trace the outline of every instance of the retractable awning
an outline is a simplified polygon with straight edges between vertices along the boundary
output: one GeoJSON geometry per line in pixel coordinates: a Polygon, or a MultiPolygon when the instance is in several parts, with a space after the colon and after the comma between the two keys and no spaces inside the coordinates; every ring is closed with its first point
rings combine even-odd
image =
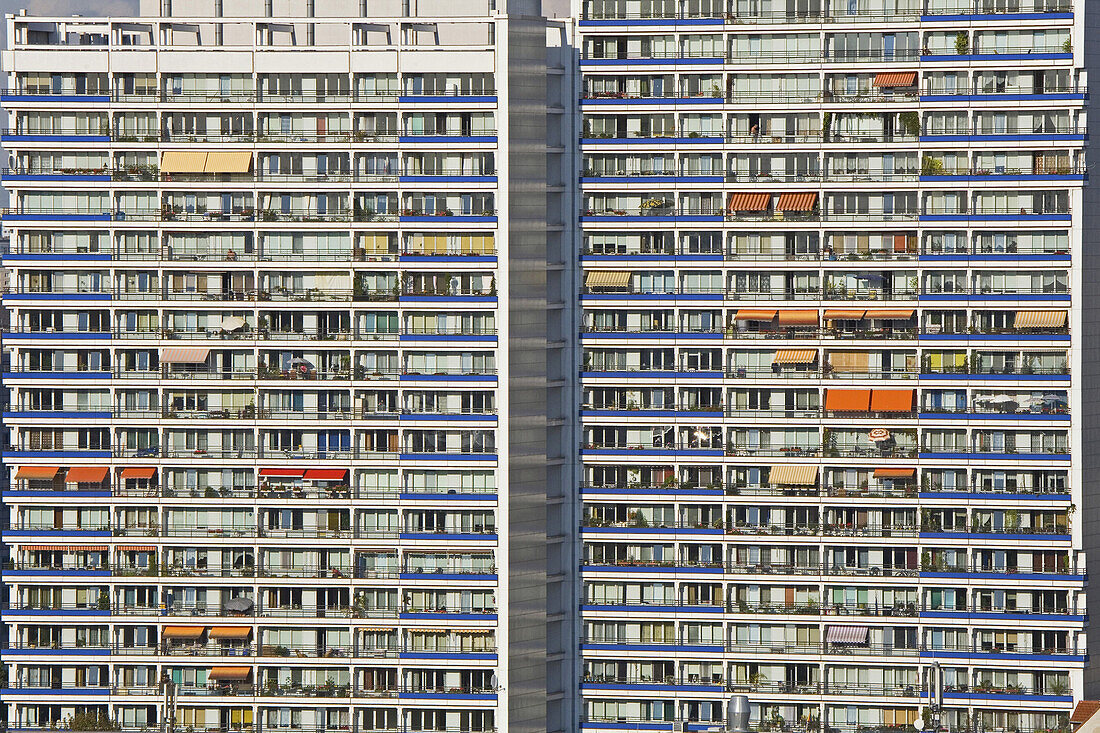
{"type": "Polygon", "coordinates": [[[814,192],[809,192],[805,193],[784,193],[780,195],[776,204],[776,209],[782,211],[812,211],[816,205],[818,193],[814,192]]]}
{"type": "Polygon", "coordinates": [[[825,409],[831,411],[856,412],[866,412],[870,411],[871,389],[837,389],[827,388],[826,393],[825,409]]]}
{"type": "Polygon", "coordinates": [[[612,287],[628,287],[630,283],[631,273],[627,271],[591,271],[586,274],[585,286],[590,288],[595,287],[607,288],[612,287]]]}
{"type": "Polygon", "coordinates": [[[812,486],[816,484],[818,473],[818,467],[813,465],[785,465],[773,465],[769,471],[769,483],[775,485],[806,486],[812,486]]]}
{"type": "Polygon", "coordinates": [[[827,320],[861,320],[866,312],[865,310],[843,309],[828,309],[824,311],[823,317],[827,320]]]}
{"type": "Polygon", "coordinates": [[[120,474],[120,479],[151,479],[155,477],[156,473],[156,468],[152,467],[130,467],[123,470],[120,474]]]}
{"type": "Polygon", "coordinates": [[[777,314],[776,310],[740,309],[735,314],[734,319],[741,321],[769,321],[775,318],[777,314]]]}
{"type": "Polygon", "coordinates": [[[303,478],[305,473],[305,469],[279,468],[265,468],[260,470],[259,476],[264,477],[299,478],[303,478]]]}
{"type": "Polygon", "coordinates": [[[813,363],[816,359],[817,352],[813,349],[779,349],[775,354],[773,361],[774,364],[808,364],[813,363]]]}
{"type": "Polygon", "coordinates": [[[826,640],[828,643],[841,644],[866,644],[868,637],[868,627],[864,626],[847,626],[829,625],[827,632],[826,640]]]}
{"type": "Polygon", "coordinates": [[[899,87],[910,87],[916,85],[917,77],[917,72],[877,72],[873,81],[873,85],[880,88],[899,87]]]}
{"type": "Polygon", "coordinates": [[[915,478],[916,472],[916,468],[876,468],[873,474],[874,478],[883,479],[911,479],[915,478]]]}
{"type": "Polygon", "coordinates": [[[223,626],[215,626],[209,630],[208,637],[212,639],[246,639],[252,632],[251,627],[223,626]]]}
{"type": "Polygon", "coordinates": [[[780,310],[778,313],[778,324],[786,326],[801,325],[811,325],[816,326],[820,322],[817,310],[780,310]]]}
{"type": "Polygon", "coordinates": [[[105,466],[83,466],[81,467],[73,467],[68,470],[65,477],[65,483],[91,483],[95,484],[102,483],[108,474],[109,468],[105,466]]]}
{"type": "Polygon", "coordinates": [[[201,626],[165,626],[161,634],[163,638],[184,639],[196,639],[201,637],[205,627],[201,626]]]}
{"type": "Polygon", "coordinates": [[[907,413],[913,411],[915,396],[915,390],[909,389],[873,389],[871,397],[871,411],[876,412],[907,413]]]}
{"type": "Polygon", "coordinates": [[[207,153],[204,169],[204,173],[247,173],[251,169],[252,161],[252,154],[247,151],[226,151],[222,152],[211,152],[207,153]]]}
{"type": "Polygon", "coordinates": [[[728,207],[729,212],[746,211],[750,212],[767,211],[771,198],[771,193],[732,193],[729,198],[728,207]]]}
{"type": "Polygon", "coordinates": [[[1063,311],[1020,311],[1016,313],[1014,321],[1014,328],[1052,328],[1065,326],[1067,319],[1067,314],[1063,311]]]}
{"type": "Polygon", "coordinates": [[[29,545],[21,547],[23,550],[32,551],[59,552],[105,552],[109,550],[109,547],[105,545],[29,545]]]}
{"type": "Polygon", "coordinates": [[[912,309],[885,309],[883,310],[867,310],[864,317],[868,319],[887,320],[906,320],[912,318],[916,311],[912,309]]]}
{"type": "Polygon", "coordinates": [[[162,154],[160,169],[162,173],[203,173],[205,170],[208,153],[203,151],[167,151],[162,154]]]}
{"type": "Polygon", "coordinates": [[[312,469],[306,471],[303,478],[307,480],[342,480],[346,478],[348,473],[347,469],[312,469]]]}
{"type": "Polygon", "coordinates": [[[210,353],[210,348],[164,348],[160,354],[160,360],[162,363],[185,364],[198,364],[205,363],[210,353]]]}
{"type": "Polygon", "coordinates": [[[18,480],[47,480],[55,478],[61,467],[53,466],[23,466],[18,469],[15,478],[18,480]]]}
{"type": "Polygon", "coordinates": [[[237,681],[247,680],[251,675],[252,671],[251,667],[243,666],[220,666],[212,668],[207,676],[208,680],[237,681]]]}

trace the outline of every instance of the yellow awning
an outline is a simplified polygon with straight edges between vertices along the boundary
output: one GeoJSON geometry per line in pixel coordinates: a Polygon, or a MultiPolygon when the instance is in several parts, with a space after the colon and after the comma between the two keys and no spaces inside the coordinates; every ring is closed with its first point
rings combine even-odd
{"type": "Polygon", "coordinates": [[[1063,311],[1020,311],[1016,313],[1014,324],[1014,328],[1055,328],[1065,326],[1067,319],[1067,313],[1063,311]]]}
{"type": "Polygon", "coordinates": [[[621,288],[628,287],[630,283],[631,273],[627,271],[591,271],[586,274],[585,286],[590,288],[594,287],[609,288],[621,288]]]}
{"type": "Polygon", "coordinates": [[[816,484],[818,473],[818,467],[813,465],[777,465],[771,467],[769,471],[769,484],[776,485],[811,486],[816,484]]]}
{"type": "Polygon", "coordinates": [[[167,151],[162,154],[161,173],[204,173],[206,166],[208,153],[196,151],[167,151]]]}
{"type": "Polygon", "coordinates": [[[208,152],[203,173],[246,173],[250,171],[252,162],[252,154],[247,151],[227,151],[223,152],[208,152]]]}
{"type": "Polygon", "coordinates": [[[817,352],[813,349],[782,349],[777,351],[773,359],[773,364],[808,364],[813,363],[816,359],[817,352]]]}

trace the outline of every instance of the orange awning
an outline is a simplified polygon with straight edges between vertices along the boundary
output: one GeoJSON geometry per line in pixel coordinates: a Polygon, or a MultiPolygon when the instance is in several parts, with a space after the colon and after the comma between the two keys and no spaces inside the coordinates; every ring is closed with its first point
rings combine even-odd
{"type": "Polygon", "coordinates": [[[245,680],[250,676],[252,671],[251,667],[243,666],[219,666],[211,669],[208,675],[208,680],[214,680],[237,681],[245,680]]]}
{"type": "Polygon", "coordinates": [[[917,72],[880,72],[875,75],[873,83],[874,87],[910,87],[916,85],[917,77],[917,72]]]}
{"type": "Polygon", "coordinates": [[[778,324],[787,326],[798,325],[811,325],[816,326],[819,322],[817,310],[783,310],[778,312],[778,324]]]}
{"type": "Polygon", "coordinates": [[[867,310],[864,317],[868,319],[891,320],[904,320],[912,318],[916,311],[912,309],[891,309],[887,310],[867,310]]]}
{"type": "Polygon", "coordinates": [[[828,388],[826,392],[825,409],[831,411],[858,412],[866,412],[870,411],[871,389],[836,389],[828,388]]]}
{"type": "Polygon", "coordinates": [[[873,477],[881,479],[887,478],[892,479],[910,479],[915,478],[916,468],[879,468],[874,470],[873,477]]]}
{"type": "Polygon", "coordinates": [[[862,310],[840,309],[826,309],[823,316],[827,320],[862,320],[866,311],[862,310]]]}
{"type": "Polygon", "coordinates": [[[157,548],[151,545],[138,545],[134,546],[118,546],[115,548],[119,551],[146,552],[154,552],[157,548]]]}
{"type": "Polygon", "coordinates": [[[810,364],[816,361],[817,351],[814,349],[781,349],[777,350],[773,358],[773,364],[810,364]]]}
{"type": "Polygon", "coordinates": [[[53,479],[61,469],[55,466],[24,466],[19,468],[15,477],[18,480],[22,479],[33,480],[46,480],[53,479]]]}
{"type": "Polygon", "coordinates": [[[65,479],[65,483],[102,483],[107,476],[109,468],[105,466],[85,466],[70,468],[67,472],[65,479]]]}
{"type": "Polygon", "coordinates": [[[771,198],[771,193],[732,193],[729,198],[728,209],[731,212],[744,211],[767,211],[771,198]]]}
{"type": "Polygon", "coordinates": [[[1020,311],[1016,313],[1014,321],[1014,328],[1048,328],[1061,327],[1065,326],[1067,318],[1066,312],[1062,311],[1020,311]]]}
{"type": "Polygon", "coordinates": [[[871,396],[871,411],[878,412],[908,413],[913,411],[915,396],[915,389],[873,389],[871,396]]]}
{"type": "Polygon", "coordinates": [[[223,626],[215,626],[210,629],[208,636],[212,639],[246,639],[251,633],[251,627],[223,626]]]}
{"type": "Polygon", "coordinates": [[[739,309],[734,316],[735,320],[744,321],[770,321],[776,317],[777,311],[773,310],[739,309]]]}
{"type": "Polygon", "coordinates": [[[151,479],[155,477],[156,473],[156,468],[152,467],[133,467],[125,468],[120,474],[120,479],[151,479]]]}
{"type": "Polygon", "coordinates": [[[817,199],[817,193],[811,192],[809,193],[784,193],[780,195],[775,208],[781,211],[812,211],[816,205],[817,199]]]}
{"type": "Polygon", "coordinates": [[[204,626],[165,626],[162,632],[162,638],[187,639],[195,639],[200,638],[204,630],[204,626]]]}

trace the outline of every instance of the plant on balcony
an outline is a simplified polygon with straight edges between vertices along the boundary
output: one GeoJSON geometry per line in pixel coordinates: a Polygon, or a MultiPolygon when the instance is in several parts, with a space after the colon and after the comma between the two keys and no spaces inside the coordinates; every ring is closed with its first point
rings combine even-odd
{"type": "Polygon", "coordinates": [[[65,719],[63,726],[66,730],[81,731],[121,731],[121,724],[116,720],[111,720],[102,711],[79,712],[65,719]]]}
{"type": "Polygon", "coordinates": [[[920,118],[917,112],[910,111],[908,112],[901,112],[898,116],[899,121],[904,129],[907,135],[912,136],[918,136],[920,132],[920,118]]]}
{"type": "Polygon", "coordinates": [[[1072,44],[1071,39],[1067,38],[1063,41],[1062,48],[1063,53],[1072,53],[1072,44]]]}
{"type": "Polygon", "coordinates": [[[955,50],[958,55],[966,55],[969,51],[969,42],[968,33],[961,31],[956,34],[955,41],[955,50]]]}
{"type": "Polygon", "coordinates": [[[942,160],[926,155],[922,157],[922,175],[943,175],[945,172],[945,167],[942,160]]]}

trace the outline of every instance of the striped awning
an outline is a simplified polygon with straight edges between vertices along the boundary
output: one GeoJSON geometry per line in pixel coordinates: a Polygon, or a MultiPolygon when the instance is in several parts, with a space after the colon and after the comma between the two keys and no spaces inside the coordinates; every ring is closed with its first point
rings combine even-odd
{"type": "Polygon", "coordinates": [[[816,350],[812,349],[779,349],[773,358],[773,364],[807,364],[812,363],[816,360],[817,354],[816,350]]]}
{"type": "Polygon", "coordinates": [[[731,212],[744,211],[767,211],[771,198],[771,193],[732,193],[729,198],[728,209],[731,212]]]}
{"type": "Polygon", "coordinates": [[[868,627],[864,626],[846,626],[830,625],[827,630],[826,640],[828,643],[843,644],[866,644],[868,637],[868,627]]]}
{"type": "Polygon", "coordinates": [[[108,551],[109,547],[105,545],[26,545],[21,548],[28,551],[63,552],[104,552],[108,551]]]}
{"type": "Polygon", "coordinates": [[[244,680],[251,676],[252,668],[247,666],[218,666],[212,668],[207,677],[210,680],[239,681],[244,680]]]}
{"type": "Polygon", "coordinates": [[[818,310],[782,310],[778,312],[778,324],[783,326],[806,325],[818,325],[819,321],[818,310]]]}
{"type": "Polygon", "coordinates": [[[827,388],[826,393],[825,409],[831,411],[854,412],[866,412],[870,410],[871,390],[867,389],[839,389],[827,388]]]}
{"type": "Polygon", "coordinates": [[[366,627],[357,627],[357,631],[370,632],[374,632],[389,633],[397,631],[394,627],[381,627],[370,626],[366,627]]]}
{"type": "Polygon", "coordinates": [[[876,412],[908,413],[913,411],[915,396],[915,389],[873,389],[871,397],[871,411],[876,412]]]}
{"type": "Polygon", "coordinates": [[[251,627],[225,626],[214,626],[209,630],[208,637],[212,639],[246,639],[252,632],[251,627]]]}
{"type": "Polygon", "coordinates": [[[808,486],[815,486],[818,475],[818,467],[814,465],[785,465],[773,465],[769,471],[769,483],[773,485],[808,486]]]}
{"type": "Polygon", "coordinates": [[[205,172],[208,153],[204,151],[167,151],[162,154],[160,169],[162,173],[201,173],[205,172]]]}
{"type": "Polygon", "coordinates": [[[733,319],[741,321],[770,321],[776,317],[777,311],[773,310],[745,309],[739,309],[733,319]]]}
{"type": "Polygon", "coordinates": [[[161,633],[163,638],[184,639],[196,639],[201,637],[205,627],[201,626],[165,626],[161,633]]]}
{"type": "Polygon", "coordinates": [[[123,469],[120,475],[120,479],[151,479],[155,477],[156,473],[156,468],[152,467],[132,467],[123,469]]]}
{"type": "Polygon", "coordinates": [[[1067,313],[1064,311],[1020,311],[1016,313],[1014,324],[1014,328],[1055,328],[1065,326],[1067,319],[1067,313]]]}
{"type": "Polygon", "coordinates": [[[21,480],[47,480],[55,478],[61,467],[53,466],[24,466],[19,468],[14,479],[21,480]]]}
{"type": "Polygon", "coordinates": [[[917,72],[880,72],[875,75],[873,83],[874,87],[908,87],[915,86],[917,81],[917,72]]]}
{"type": "Polygon", "coordinates": [[[816,205],[818,193],[814,192],[806,193],[784,193],[780,195],[776,204],[776,209],[782,211],[812,211],[816,205]]]}
{"type": "Polygon", "coordinates": [[[912,318],[915,313],[915,309],[886,309],[882,310],[867,310],[864,317],[868,319],[889,320],[906,320],[912,318]]]}
{"type": "Polygon", "coordinates": [[[586,275],[585,286],[590,288],[595,287],[607,288],[610,287],[628,287],[630,283],[631,275],[630,271],[589,271],[586,275]]]}
{"type": "Polygon", "coordinates": [[[914,479],[916,474],[916,468],[876,468],[873,474],[874,478],[883,479],[914,479]]]}
{"type": "Polygon", "coordinates": [[[827,309],[822,316],[827,320],[862,320],[866,311],[864,310],[841,309],[827,309]]]}
{"type": "Polygon", "coordinates": [[[157,548],[151,545],[127,545],[123,546],[117,546],[116,549],[120,551],[139,552],[154,552],[157,548]]]}
{"type": "Polygon", "coordinates": [[[252,167],[252,154],[247,151],[221,151],[207,153],[203,173],[247,173],[252,167]]]}
{"type": "Polygon", "coordinates": [[[82,466],[69,468],[64,479],[66,483],[102,483],[108,475],[109,468],[105,466],[82,466]]]}
{"type": "Polygon", "coordinates": [[[160,360],[162,363],[185,364],[198,364],[205,363],[210,353],[210,348],[164,348],[160,354],[160,360]]]}

